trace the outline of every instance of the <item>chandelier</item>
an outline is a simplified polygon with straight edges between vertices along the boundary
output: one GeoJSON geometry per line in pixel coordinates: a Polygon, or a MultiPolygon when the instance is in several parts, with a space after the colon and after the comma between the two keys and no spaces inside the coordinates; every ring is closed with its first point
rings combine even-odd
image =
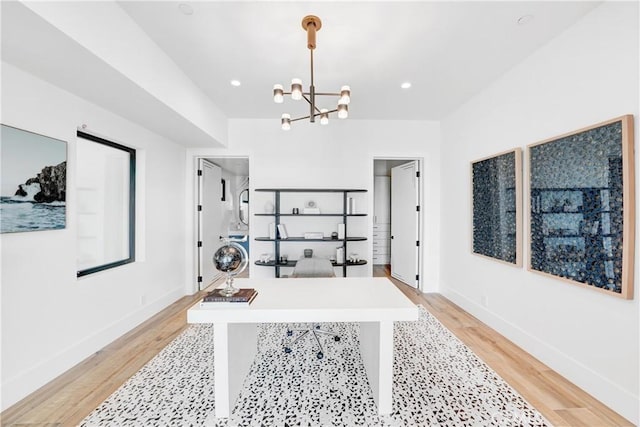
{"type": "Polygon", "coordinates": [[[309,115],[292,119],[289,113],[282,114],[281,119],[281,125],[283,130],[289,130],[291,127],[291,122],[308,119],[313,123],[319,115],[321,125],[328,125],[329,118],[329,114],[337,112],[338,119],[346,119],[348,116],[348,105],[350,102],[350,86],[342,86],[340,93],[328,93],[316,92],[314,84],[313,56],[313,52],[316,47],[316,32],[319,31],[322,25],[320,18],[312,15],[308,15],[302,19],[302,27],[307,33],[307,47],[310,52],[310,84],[308,92],[303,92],[301,79],[297,78],[292,79],[290,92],[285,92],[283,86],[279,84],[274,85],[273,92],[274,102],[279,103],[283,103],[284,99],[284,95],[290,95],[292,100],[297,100],[305,99],[309,105],[309,115]],[[330,110],[323,108],[320,109],[316,107],[316,96],[331,96],[338,97],[337,108],[330,110]]]}

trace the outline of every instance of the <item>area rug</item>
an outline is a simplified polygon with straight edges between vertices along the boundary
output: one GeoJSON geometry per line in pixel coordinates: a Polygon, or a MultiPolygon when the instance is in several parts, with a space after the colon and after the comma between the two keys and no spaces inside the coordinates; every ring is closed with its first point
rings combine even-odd
{"type": "Polygon", "coordinates": [[[214,417],[213,362],[213,328],[209,325],[193,325],[188,328],[82,421],[81,427],[168,426],[443,426],[550,426],[548,421],[425,309],[419,306],[420,315],[418,322],[395,322],[394,330],[393,414],[378,416],[359,351],[358,324],[326,324],[322,326],[341,335],[339,343],[327,338],[323,360],[316,359],[316,341],[306,338],[298,342],[288,354],[283,351],[283,343],[287,342],[284,324],[261,325],[259,331],[259,349],[232,414],[227,420],[214,417]]]}

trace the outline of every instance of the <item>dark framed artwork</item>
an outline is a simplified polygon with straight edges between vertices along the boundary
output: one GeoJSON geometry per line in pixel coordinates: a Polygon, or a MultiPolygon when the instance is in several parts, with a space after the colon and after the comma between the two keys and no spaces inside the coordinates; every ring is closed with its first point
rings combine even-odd
{"type": "Polygon", "coordinates": [[[0,148],[1,168],[0,229],[3,233],[64,229],[66,225],[66,175],[67,143],[63,141],[2,124],[0,131],[1,144],[0,148]]]}
{"type": "Polygon", "coordinates": [[[471,162],[472,192],[472,226],[473,230],[472,253],[521,267],[522,263],[521,249],[522,245],[522,216],[521,212],[522,200],[522,151],[519,147],[512,150],[471,162]]]}
{"type": "Polygon", "coordinates": [[[530,230],[530,247],[529,270],[558,278],[572,283],[628,299],[633,298],[634,229],[635,211],[633,148],[633,115],[626,115],[528,146],[529,170],[529,200],[528,219],[530,230]]]}

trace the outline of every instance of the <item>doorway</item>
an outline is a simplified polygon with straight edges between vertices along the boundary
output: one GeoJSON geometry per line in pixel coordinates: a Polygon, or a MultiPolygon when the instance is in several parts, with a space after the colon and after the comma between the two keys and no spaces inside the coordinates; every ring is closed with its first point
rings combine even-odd
{"type": "MultiPolygon", "coordinates": [[[[198,159],[197,178],[198,186],[197,207],[197,231],[196,236],[197,258],[196,274],[199,290],[206,289],[222,275],[215,269],[212,259],[215,252],[222,244],[221,238],[226,237],[238,239],[246,238],[245,242],[238,242],[249,252],[250,229],[249,170],[249,160],[245,157],[207,157],[198,159]]],[[[242,273],[242,277],[248,277],[248,268],[242,273]]]]}
{"type": "Polygon", "coordinates": [[[416,289],[421,289],[421,281],[420,277],[422,245],[421,238],[421,209],[422,177],[420,173],[421,161],[417,158],[375,158],[374,163],[374,202],[373,225],[373,259],[374,269],[384,268],[389,270],[391,276],[416,289]]]}

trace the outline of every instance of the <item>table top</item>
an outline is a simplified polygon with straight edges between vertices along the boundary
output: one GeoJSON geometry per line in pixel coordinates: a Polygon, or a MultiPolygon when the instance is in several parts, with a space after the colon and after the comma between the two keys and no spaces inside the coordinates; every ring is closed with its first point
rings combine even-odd
{"type": "Polygon", "coordinates": [[[380,277],[350,277],[346,278],[301,278],[235,279],[234,286],[240,288],[255,288],[259,293],[249,307],[200,307],[200,301],[187,311],[187,319],[189,323],[219,323],[308,322],[357,322],[380,321],[410,321],[418,319],[418,308],[389,279],[380,277]]]}

